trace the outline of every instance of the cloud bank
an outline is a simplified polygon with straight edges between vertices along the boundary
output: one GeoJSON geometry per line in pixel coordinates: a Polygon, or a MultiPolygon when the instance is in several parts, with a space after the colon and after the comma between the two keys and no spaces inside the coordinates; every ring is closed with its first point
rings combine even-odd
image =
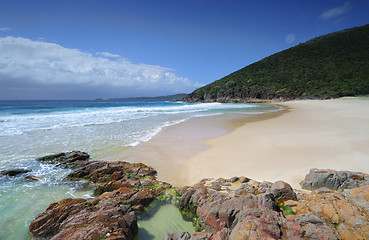
{"type": "Polygon", "coordinates": [[[333,8],[326,11],[321,14],[320,17],[322,19],[330,19],[341,16],[342,15],[351,9],[351,4],[349,2],[345,2],[343,6],[333,8]]]}
{"type": "Polygon", "coordinates": [[[93,54],[74,49],[65,48],[57,44],[31,40],[24,38],[8,36],[0,39],[0,99],[80,99],[102,97],[142,96],[168,94],[191,91],[200,86],[186,78],[176,76],[171,69],[153,65],[143,64],[134,64],[118,55],[104,52],[93,54]]]}

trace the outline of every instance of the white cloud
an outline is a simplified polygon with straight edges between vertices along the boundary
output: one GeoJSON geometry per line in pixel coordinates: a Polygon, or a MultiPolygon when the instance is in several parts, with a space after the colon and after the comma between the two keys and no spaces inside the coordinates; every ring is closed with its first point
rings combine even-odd
{"type": "MultiPolygon", "coordinates": [[[[43,89],[53,91],[60,93],[64,89],[80,89],[80,96],[67,96],[65,95],[58,98],[83,98],[83,89],[89,89],[96,92],[99,96],[109,97],[113,94],[121,96],[168,94],[182,92],[189,92],[200,86],[200,84],[194,83],[186,78],[176,76],[170,69],[159,66],[144,64],[135,64],[124,58],[110,59],[94,56],[89,53],[83,52],[77,49],[71,49],[65,48],[57,44],[31,40],[24,38],[8,37],[0,38],[0,90],[0,94],[7,94],[6,89],[23,89],[24,92],[43,89]]],[[[118,56],[110,53],[102,53],[101,56],[118,56]]]]}
{"type": "Polygon", "coordinates": [[[111,58],[117,58],[121,57],[120,55],[108,53],[109,52],[97,52],[96,54],[100,56],[111,58]]]}
{"type": "Polygon", "coordinates": [[[349,2],[345,2],[343,6],[333,8],[328,10],[324,12],[320,15],[320,18],[325,19],[329,19],[337,17],[342,15],[351,9],[351,4],[349,2]]]}
{"type": "Polygon", "coordinates": [[[7,27],[0,27],[0,32],[12,31],[11,30],[11,28],[7,27]]]}

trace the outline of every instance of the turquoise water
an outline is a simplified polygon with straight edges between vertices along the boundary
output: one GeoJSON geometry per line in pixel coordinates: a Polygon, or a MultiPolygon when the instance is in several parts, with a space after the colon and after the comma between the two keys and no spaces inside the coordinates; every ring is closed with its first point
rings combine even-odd
{"type": "Polygon", "coordinates": [[[177,102],[141,100],[143,101],[0,101],[0,170],[16,168],[24,168],[32,170],[29,174],[39,177],[41,181],[31,182],[24,179],[25,174],[13,178],[0,176],[0,240],[30,238],[28,231],[29,224],[37,214],[43,212],[50,203],[69,197],[91,197],[91,192],[80,190],[81,186],[75,183],[68,183],[61,180],[69,173],[69,170],[61,169],[35,161],[36,158],[44,155],[75,150],[85,151],[91,154],[93,158],[100,159],[115,151],[135,146],[150,139],[159,132],[162,128],[182,122],[194,117],[224,114],[254,114],[269,111],[276,111],[276,107],[264,105],[246,104],[200,103],[192,104],[177,102]]]}

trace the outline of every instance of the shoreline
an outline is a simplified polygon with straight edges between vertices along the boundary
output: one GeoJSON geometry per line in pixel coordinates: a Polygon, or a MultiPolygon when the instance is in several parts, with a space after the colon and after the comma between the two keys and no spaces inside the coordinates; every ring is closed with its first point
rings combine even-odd
{"type": "Polygon", "coordinates": [[[365,127],[369,121],[369,98],[342,98],[331,100],[305,100],[275,103],[288,108],[277,112],[245,116],[215,116],[191,119],[187,121],[164,129],[157,135],[149,141],[129,150],[124,159],[130,162],[143,162],[157,169],[159,180],[167,181],[177,186],[192,185],[204,178],[219,177],[228,178],[235,176],[244,176],[257,180],[275,181],[282,180],[288,182],[295,188],[300,189],[299,183],[305,175],[312,168],[328,168],[332,169],[369,172],[369,164],[365,164],[369,155],[369,128],[365,127]]]}
{"type": "Polygon", "coordinates": [[[142,162],[151,166],[158,171],[158,179],[169,182],[176,186],[180,186],[191,185],[188,176],[189,171],[188,160],[198,154],[213,147],[207,143],[207,140],[227,135],[242,126],[248,122],[257,122],[261,120],[269,119],[277,117],[289,111],[284,105],[283,108],[275,111],[253,114],[227,114],[199,117],[192,118],[188,120],[175,125],[170,126],[163,129],[149,141],[140,143],[138,146],[128,148],[123,153],[119,153],[117,157],[111,157],[111,159],[119,159],[130,162],[142,162]]]}
{"type": "Polygon", "coordinates": [[[187,164],[191,166],[189,179],[192,184],[198,181],[197,177],[200,173],[209,177],[221,177],[228,178],[233,176],[242,175],[256,180],[273,182],[279,180],[288,181],[295,189],[300,189],[299,183],[311,168],[328,168],[338,170],[360,171],[369,172],[367,161],[369,154],[369,130],[368,126],[369,118],[369,98],[340,98],[342,99],[327,100],[293,101],[283,103],[292,110],[276,118],[246,124],[235,131],[224,136],[207,140],[206,142],[213,147],[200,153],[188,160],[187,164]]]}

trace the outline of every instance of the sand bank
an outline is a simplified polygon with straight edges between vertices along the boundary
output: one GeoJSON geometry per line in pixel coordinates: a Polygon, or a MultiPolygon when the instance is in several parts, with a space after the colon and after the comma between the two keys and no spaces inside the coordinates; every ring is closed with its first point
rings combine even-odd
{"type": "Polygon", "coordinates": [[[331,168],[339,170],[347,170],[369,172],[369,98],[345,98],[332,100],[296,101],[282,103],[290,109],[283,111],[247,117],[241,116],[221,116],[195,119],[167,128],[147,143],[142,144],[127,154],[126,159],[130,161],[141,161],[150,165],[157,169],[159,178],[170,182],[175,185],[192,185],[203,178],[212,177],[220,177],[245,176],[258,180],[276,181],[281,179],[291,183],[294,187],[298,187],[298,183],[311,168],[331,168]]]}

